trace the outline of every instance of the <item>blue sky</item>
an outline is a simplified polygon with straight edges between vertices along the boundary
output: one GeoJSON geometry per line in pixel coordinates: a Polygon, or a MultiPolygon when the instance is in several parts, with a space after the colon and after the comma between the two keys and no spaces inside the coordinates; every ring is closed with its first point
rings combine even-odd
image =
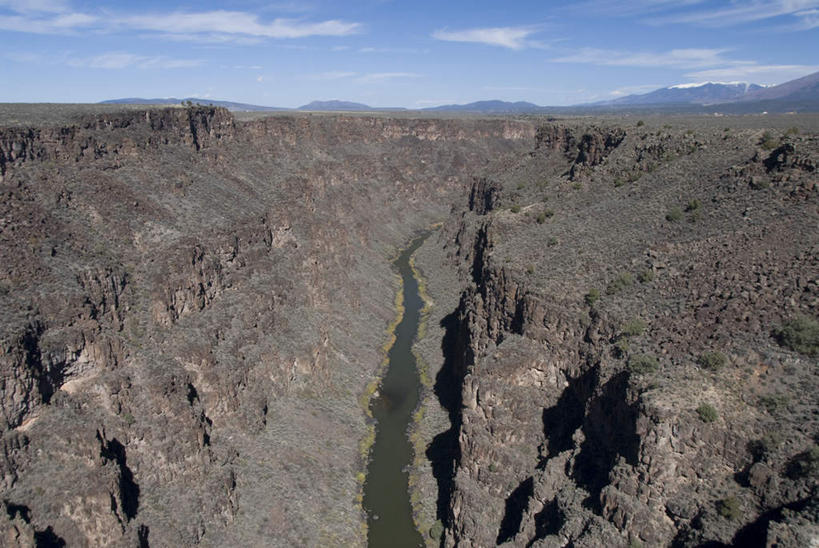
{"type": "Polygon", "coordinates": [[[771,85],[819,71],[819,0],[706,1],[702,0],[581,0],[577,2],[460,0],[439,1],[413,0],[195,1],[100,2],[91,0],[0,0],[0,102],[92,102],[121,97],[202,97],[292,108],[316,99],[354,100],[377,106],[421,107],[486,99],[527,100],[543,105],[566,105],[614,98],[674,84],[707,81],[746,81],[771,85]]]}

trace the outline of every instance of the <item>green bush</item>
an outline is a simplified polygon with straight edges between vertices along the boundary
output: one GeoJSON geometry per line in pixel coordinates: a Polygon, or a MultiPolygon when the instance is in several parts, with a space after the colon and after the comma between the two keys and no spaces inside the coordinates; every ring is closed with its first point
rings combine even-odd
{"type": "Polygon", "coordinates": [[[646,327],[646,323],[639,318],[635,318],[623,325],[621,329],[621,335],[628,337],[633,336],[637,336],[641,335],[644,331],[646,327]]]}
{"type": "Polygon", "coordinates": [[[768,150],[772,150],[776,148],[779,144],[779,139],[775,138],[770,131],[765,131],[760,139],[759,144],[763,149],[768,150]]]}
{"type": "Polygon", "coordinates": [[[691,212],[699,210],[701,207],[701,203],[698,199],[694,199],[690,201],[689,201],[685,208],[686,213],[687,212],[691,212]]]}
{"type": "Polygon", "coordinates": [[[620,274],[606,286],[606,294],[612,295],[620,292],[629,286],[633,285],[634,280],[632,274],[625,272],[620,274]]]}
{"type": "Polygon", "coordinates": [[[510,209],[511,212],[516,214],[520,212],[521,211],[521,207],[518,205],[513,205],[510,209]]]}
{"type": "Polygon", "coordinates": [[[655,277],[654,271],[650,269],[645,269],[639,273],[637,278],[640,283],[647,283],[653,281],[655,277]]]}
{"type": "Polygon", "coordinates": [[[741,507],[739,500],[734,497],[728,497],[718,501],[717,500],[716,507],[719,514],[726,519],[735,520],[741,517],[741,507]]]}
{"type": "Polygon", "coordinates": [[[665,217],[667,221],[673,222],[677,222],[683,218],[683,214],[682,209],[677,206],[673,206],[668,212],[665,217]]]}
{"type": "Polygon", "coordinates": [[[788,321],[781,328],[774,330],[774,335],[779,344],[794,351],[802,353],[812,357],[819,355],[819,322],[812,318],[801,314],[788,321]]]}
{"type": "Polygon", "coordinates": [[[724,367],[727,362],[725,355],[719,352],[713,351],[711,352],[707,352],[699,356],[697,363],[704,368],[709,370],[716,371],[724,367]]]}
{"type": "Polygon", "coordinates": [[[790,127],[785,133],[786,136],[797,135],[801,132],[800,131],[797,127],[790,127]]]}
{"type": "Polygon", "coordinates": [[[643,120],[639,120],[636,125],[637,127],[641,127],[645,125],[645,122],[643,120]]]}
{"type": "Polygon", "coordinates": [[[557,238],[553,236],[552,236],[548,239],[547,244],[548,246],[552,247],[558,244],[559,242],[557,238]]]}
{"type": "Polygon", "coordinates": [[[527,273],[531,275],[532,274],[535,272],[535,266],[531,264],[527,266],[527,273]]]}
{"type": "Polygon", "coordinates": [[[597,289],[593,288],[584,296],[584,300],[587,305],[592,306],[598,301],[600,297],[600,293],[597,289]]]}
{"type": "Polygon", "coordinates": [[[715,421],[718,417],[718,412],[714,407],[706,403],[702,403],[696,410],[699,417],[703,422],[710,423],[715,421]]]}
{"type": "Polygon", "coordinates": [[[787,475],[793,479],[799,479],[819,475],[819,445],[814,445],[812,448],[797,455],[789,462],[787,469],[787,475]]]}
{"type": "Polygon", "coordinates": [[[747,447],[753,458],[755,463],[766,459],[774,453],[782,443],[782,438],[780,432],[774,431],[765,435],[759,439],[749,441],[747,447]]]}
{"type": "Polygon", "coordinates": [[[628,353],[630,346],[629,342],[627,338],[618,338],[614,345],[616,357],[620,358],[624,358],[628,353]]]}
{"type": "Polygon", "coordinates": [[[442,524],[441,520],[437,520],[430,528],[428,533],[431,539],[436,540],[440,539],[442,537],[444,530],[443,524],[442,524]]]}
{"type": "Polygon", "coordinates": [[[656,357],[645,354],[638,354],[640,355],[631,356],[628,361],[627,368],[630,373],[637,375],[647,375],[656,372],[659,368],[659,363],[656,357]]]}
{"type": "Polygon", "coordinates": [[[538,224],[542,224],[547,220],[545,219],[550,218],[554,215],[554,211],[550,209],[546,209],[546,210],[542,212],[537,216],[536,220],[538,224]]]}
{"type": "Polygon", "coordinates": [[[773,394],[769,395],[761,396],[758,401],[760,407],[764,408],[769,413],[773,413],[779,410],[787,408],[789,401],[788,395],[783,394],[773,394]]]}

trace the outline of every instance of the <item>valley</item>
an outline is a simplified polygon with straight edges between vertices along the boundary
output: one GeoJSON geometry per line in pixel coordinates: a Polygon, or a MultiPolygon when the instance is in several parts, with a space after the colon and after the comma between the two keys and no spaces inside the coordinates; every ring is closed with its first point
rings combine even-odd
{"type": "Polygon", "coordinates": [[[29,106],[0,108],[0,424],[3,434],[0,534],[10,545],[205,546],[364,546],[368,519],[361,504],[375,423],[369,414],[396,321],[396,298],[402,287],[390,260],[418,234],[441,222],[411,257],[424,307],[413,349],[421,374],[420,404],[413,413],[409,496],[415,525],[428,546],[593,546],[804,545],[817,537],[817,318],[819,314],[819,116],[482,117],[399,114],[232,113],[216,107],[29,106]]]}

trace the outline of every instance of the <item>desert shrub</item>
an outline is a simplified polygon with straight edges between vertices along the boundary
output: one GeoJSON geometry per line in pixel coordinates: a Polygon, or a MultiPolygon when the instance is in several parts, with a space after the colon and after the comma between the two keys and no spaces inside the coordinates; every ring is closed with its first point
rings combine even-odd
{"type": "Polygon", "coordinates": [[[786,136],[797,135],[801,132],[800,131],[797,127],[790,127],[785,133],[786,136]]]}
{"type": "Polygon", "coordinates": [[[770,184],[768,181],[760,177],[755,176],[751,178],[749,184],[752,189],[757,190],[761,190],[769,188],[770,184]]]}
{"type": "Polygon", "coordinates": [[[584,296],[584,300],[587,305],[592,306],[598,301],[600,297],[600,293],[597,289],[593,288],[584,296]]]}
{"type": "Polygon", "coordinates": [[[727,497],[716,502],[716,507],[719,514],[726,519],[735,520],[741,517],[741,509],[739,500],[734,497],[727,497]]]}
{"type": "Polygon", "coordinates": [[[682,210],[677,206],[673,206],[675,207],[670,208],[665,217],[667,221],[674,222],[681,220],[683,218],[683,214],[682,210]]]}
{"type": "Polygon", "coordinates": [[[620,292],[626,288],[632,285],[634,281],[632,276],[629,272],[625,272],[620,274],[606,286],[606,294],[612,295],[620,292]]]}
{"type": "Polygon", "coordinates": [[[718,412],[714,407],[706,403],[702,403],[696,410],[699,417],[702,421],[707,423],[714,422],[718,417],[718,412]]]}
{"type": "Polygon", "coordinates": [[[819,474],[819,445],[814,445],[812,448],[796,455],[789,462],[787,468],[787,475],[793,479],[807,478],[819,474]]]}
{"type": "Polygon", "coordinates": [[[511,212],[516,214],[520,212],[521,211],[521,207],[518,205],[513,205],[510,209],[511,212]]]}
{"type": "Polygon", "coordinates": [[[776,148],[779,144],[779,139],[775,138],[770,131],[765,131],[760,139],[759,144],[763,149],[768,150],[772,150],[776,148]]]}
{"type": "Polygon", "coordinates": [[[559,243],[557,238],[553,236],[551,236],[547,241],[547,245],[550,247],[552,247],[558,244],[559,243]]]}
{"type": "Polygon", "coordinates": [[[578,190],[582,189],[582,184],[580,183],[574,183],[573,182],[572,187],[574,190],[578,190]]]}
{"type": "Polygon", "coordinates": [[[645,122],[643,120],[639,120],[636,125],[637,127],[641,127],[645,125],[645,122]]]}
{"type": "Polygon", "coordinates": [[[685,208],[686,213],[687,212],[691,212],[699,210],[701,207],[701,202],[697,199],[693,199],[688,202],[688,203],[685,208]]]}
{"type": "Polygon", "coordinates": [[[444,528],[441,520],[437,520],[430,528],[428,533],[430,538],[434,540],[440,539],[444,532],[444,528]]]}
{"type": "Polygon", "coordinates": [[[527,273],[531,275],[532,274],[535,272],[535,266],[530,264],[530,265],[527,266],[527,273]]]}
{"type": "Polygon", "coordinates": [[[699,356],[697,363],[704,368],[709,370],[716,371],[722,368],[727,362],[725,355],[716,351],[712,351],[710,352],[706,352],[699,356]]]}
{"type": "Polygon", "coordinates": [[[637,336],[641,335],[644,331],[646,327],[646,323],[638,318],[636,318],[631,320],[622,326],[621,331],[621,335],[628,337],[633,336],[637,336]]]}
{"type": "Polygon", "coordinates": [[[614,352],[617,358],[624,358],[627,354],[629,350],[630,346],[629,342],[627,338],[618,338],[614,345],[614,352]]]}
{"type": "Polygon", "coordinates": [[[788,321],[781,327],[774,331],[774,336],[779,344],[794,351],[811,356],[819,355],[819,322],[812,318],[801,314],[788,321]]]}
{"type": "Polygon", "coordinates": [[[657,371],[659,367],[659,363],[656,357],[645,354],[639,354],[630,357],[627,364],[627,368],[630,373],[637,375],[644,375],[651,374],[657,371]]]}
{"type": "Polygon", "coordinates": [[[640,283],[647,283],[653,281],[655,276],[654,271],[650,269],[645,269],[638,274],[637,278],[640,283]]]}
{"type": "Polygon", "coordinates": [[[759,405],[769,413],[773,413],[779,410],[784,409],[788,406],[789,400],[788,396],[784,394],[772,394],[761,396],[758,401],[759,405]]]}
{"type": "Polygon", "coordinates": [[[782,437],[778,432],[774,431],[765,435],[761,438],[749,441],[747,447],[755,462],[758,462],[764,460],[774,453],[782,443],[782,437]]]}
{"type": "Polygon", "coordinates": [[[546,220],[546,219],[550,218],[554,215],[554,211],[550,209],[546,209],[537,216],[536,220],[538,224],[543,224],[546,220]]]}
{"type": "Polygon", "coordinates": [[[517,190],[521,190],[526,187],[524,183],[519,183],[517,186],[517,190]]]}

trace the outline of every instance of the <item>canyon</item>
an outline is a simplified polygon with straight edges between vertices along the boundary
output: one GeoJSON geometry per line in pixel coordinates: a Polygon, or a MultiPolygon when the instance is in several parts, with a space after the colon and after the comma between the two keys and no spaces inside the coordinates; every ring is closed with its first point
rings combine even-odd
{"type": "Polygon", "coordinates": [[[235,114],[213,107],[65,109],[45,106],[0,110],[0,422],[2,430],[0,538],[9,546],[188,546],[193,545],[364,546],[368,538],[361,501],[374,422],[369,412],[390,344],[400,284],[390,260],[415,237],[442,222],[412,257],[426,303],[414,348],[421,375],[421,400],[409,433],[415,451],[408,486],[415,524],[429,546],[684,546],[715,545],[804,546],[818,539],[817,317],[819,313],[818,116],[590,118],[423,116],[388,114],[235,114]]]}

